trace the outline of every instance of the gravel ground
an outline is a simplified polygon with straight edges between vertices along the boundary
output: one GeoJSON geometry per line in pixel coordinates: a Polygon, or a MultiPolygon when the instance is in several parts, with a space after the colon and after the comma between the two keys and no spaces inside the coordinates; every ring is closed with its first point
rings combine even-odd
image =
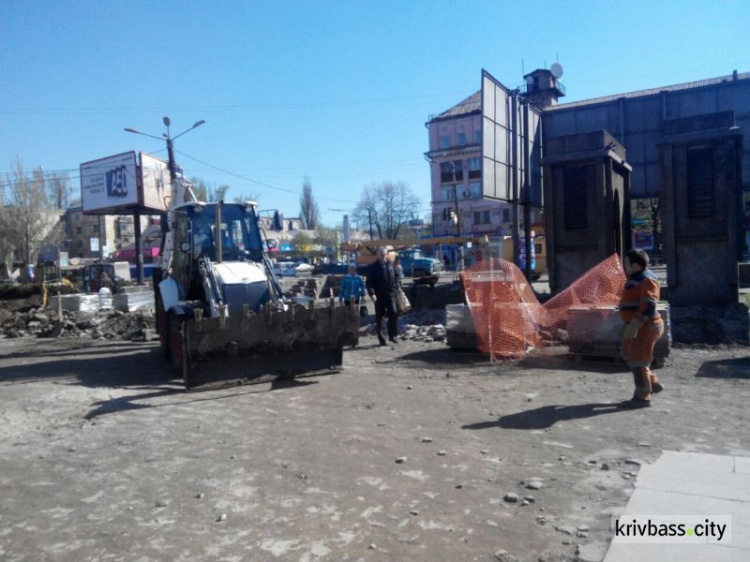
{"type": "Polygon", "coordinates": [[[574,363],[562,357],[543,357],[516,363],[491,365],[482,356],[450,352],[443,342],[407,341],[381,348],[373,335],[363,335],[358,348],[345,351],[345,370],[336,375],[191,393],[180,390],[154,342],[20,338],[0,342],[0,560],[157,560],[367,560],[599,560],[609,541],[609,517],[624,508],[640,465],[654,461],[663,449],[749,456],[747,403],[750,399],[750,352],[740,347],[675,348],[660,375],[666,387],[649,410],[623,411],[614,406],[631,394],[632,377],[619,365],[574,363]]]}

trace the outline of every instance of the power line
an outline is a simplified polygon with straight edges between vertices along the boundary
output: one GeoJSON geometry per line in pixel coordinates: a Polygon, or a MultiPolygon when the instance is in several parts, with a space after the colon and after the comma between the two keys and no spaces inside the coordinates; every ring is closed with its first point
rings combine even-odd
{"type": "MultiPolygon", "coordinates": [[[[175,151],[183,156],[216,170],[229,175],[249,182],[261,186],[299,196],[300,192],[296,190],[292,190],[273,185],[244,176],[213,165],[180,151],[175,151]]],[[[355,204],[355,201],[340,199],[316,196],[316,199],[321,200],[332,201],[355,204]]]]}

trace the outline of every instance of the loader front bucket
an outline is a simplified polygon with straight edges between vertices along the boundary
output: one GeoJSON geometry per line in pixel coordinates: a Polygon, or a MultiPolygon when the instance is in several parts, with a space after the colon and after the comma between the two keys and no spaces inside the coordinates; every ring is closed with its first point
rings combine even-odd
{"type": "Polygon", "coordinates": [[[267,311],[257,314],[224,318],[184,318],[170,323],[170,342],[172,361],[180,373],[187,389],[223,385],[256,383],[279,379],[335,372],[342,367],[343,346],[358,344],[359,318],[357,309],[330,305],[318,308],[304,308],[296,306],[287,311],[267,311]]]}

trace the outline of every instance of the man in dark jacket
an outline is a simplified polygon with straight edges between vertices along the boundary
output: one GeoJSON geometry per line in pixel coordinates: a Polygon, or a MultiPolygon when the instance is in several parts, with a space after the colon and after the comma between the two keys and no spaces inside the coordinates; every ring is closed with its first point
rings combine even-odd
{"type": "Polygon", "coordinates": [[[368,269],[366,285],[367,291],[375,305],[377,334],[380,345],[385,347],[386,341],[383,332],[382,322],[383,316],[387,315],[387,327],[389,340],[394,343],[398,343],[396,339],[397,333],[397,315],[395,309],[395,299],[401,280],[393,262],[387,258],[387,249],[380,246],[377,251],[377,259],[368,269]]]}

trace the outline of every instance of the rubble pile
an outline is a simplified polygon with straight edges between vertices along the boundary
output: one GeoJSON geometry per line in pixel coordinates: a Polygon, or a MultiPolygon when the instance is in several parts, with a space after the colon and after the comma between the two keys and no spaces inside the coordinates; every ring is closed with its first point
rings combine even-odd
{"type": "Polygon", "coordinates": [[[95,312],[63,311],[61,319],[56,311],[34,309],[24,312],[13,312],[0,308],[0,338],[39,337],[48,337],[142,341],[148,341],[159,338],[155,328],[155,318],[153,309],[144,309],[129,313],[108,310],[95,312]]]}
{"type": "MultiPolygon", "coordinates": [[[[413,341],[428,342],[445,341],[447,334],[445,326],[446,318],[446,314],[445,310],[422,310],[418,311],[414,311],[399,317],[398,322],[399,339],[413,341]]],[[[371,335],[376,335],[375,323],[371,323],[366,332],[371,335]]]]}

